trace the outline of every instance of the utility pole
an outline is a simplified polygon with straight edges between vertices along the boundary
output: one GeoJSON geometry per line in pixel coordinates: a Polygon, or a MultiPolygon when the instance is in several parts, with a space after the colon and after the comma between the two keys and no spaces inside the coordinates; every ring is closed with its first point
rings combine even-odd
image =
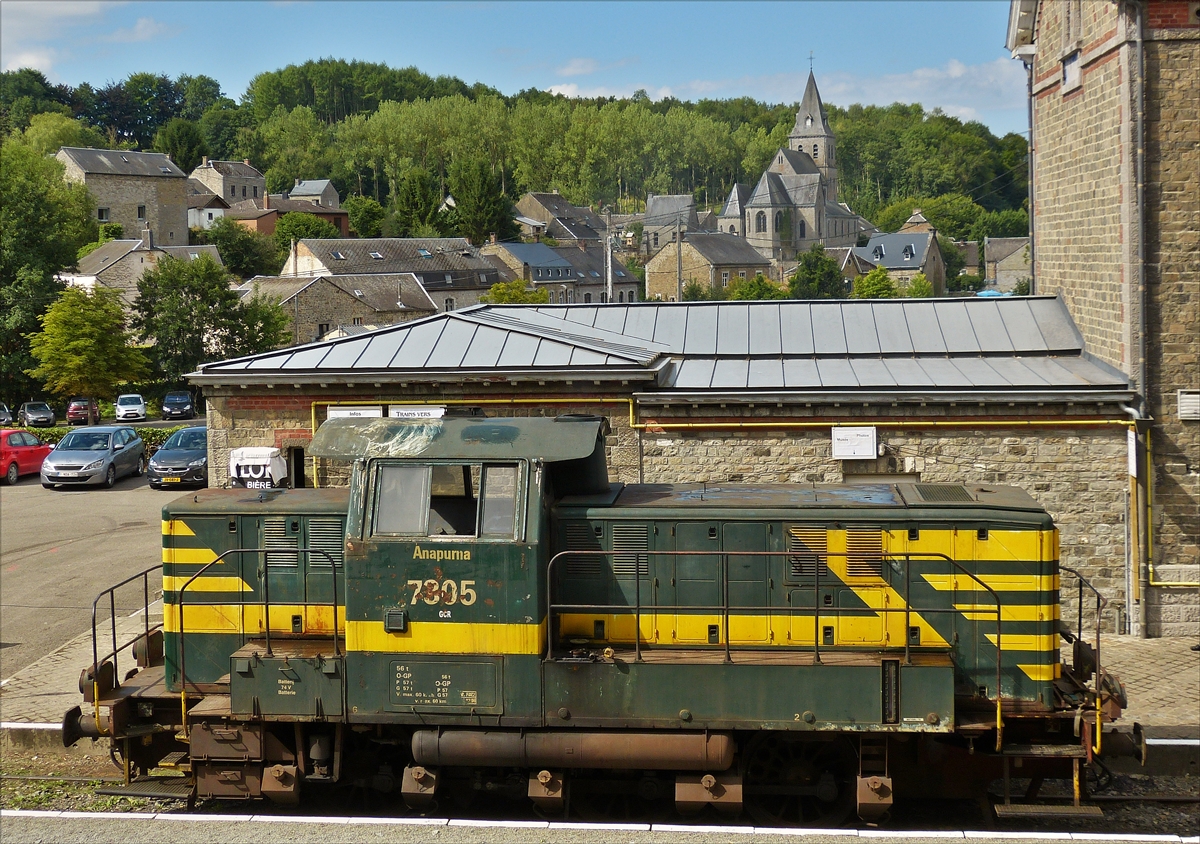
{"type": "Polygon", "coordinates": [[[612,245],[611,210],[606,213],[605,245],[604,248],[605,270],[607,300],[610,304],[613,300],[613,288],[612,245]]]}
{"type": "Polygon", "coordinates": [[[677,296],[676,301],[682,302],[682,245],[681,222],[681,215],[677,214],[675,239],[677,246],[677,296]]]}

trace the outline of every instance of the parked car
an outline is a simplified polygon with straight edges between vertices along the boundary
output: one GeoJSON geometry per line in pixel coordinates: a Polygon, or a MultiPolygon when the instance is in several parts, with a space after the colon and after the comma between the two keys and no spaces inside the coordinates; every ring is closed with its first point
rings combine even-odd
{"type": "Polygon", "coordinates": [[[162,402],[161,418],[165,420],[170,418],[193,419],[196,414],[195,406],[191,394],[185,391],[173,391],[167,393],[162,402]]]}
{"type": "Polygon", "coordinates": [[[146,469],[145,444],[133,428],[118,426],[97,426],[73,431],[64,436],[42,464],[40,475],[43,486],[49,488],[61,485],[101,484],[111,489],[120,477],[127,475],[141,476],[146,469]]]}
{"type": "Polygon", "coordinates": [[[0,466],[3,472],[4,481],[9,485],[16,484],[20,476],[38,473],[43,461],[53,448],[51,444],[45,443],[32,433],[16,430],[0,430],[0,466]]]}
{"type": "Polygon", "coordinates": [[[68,402],[66,417],[68,424],[98,425],[100,421],[100,413],[98,404],[94,399],[87,397],[75,397],[68,402]]]}
{"type": "Polygon", "coordinates": [[[131,420],[145,420],[147,416],[147,409],[146,404],[142,396],[138,394],[125,394],[119,396],[115,404],[115,415],[117,421],[131,420]]]}
{"type": "Polygon", "coordinates": [[[9,425],[13,424],[13,418],[11,410],[4,403],[0,402],[0,425],[9,425]]]}
{"type": "Polygon", "coordinates": [[[28,402],[21,405],[18,410],[18,424],[25,427],[53,427],[56,422],[56,417],[54,412],[46,402],[28,402]]]}
{"type": "Polygon", "coordinates": [[[167,486],[190,484],[208,486],[207,449],[207,427],[200,426],[182,429],[172,434],[150,459],[147,476],[151,488],[160,489],[167,486]]]}

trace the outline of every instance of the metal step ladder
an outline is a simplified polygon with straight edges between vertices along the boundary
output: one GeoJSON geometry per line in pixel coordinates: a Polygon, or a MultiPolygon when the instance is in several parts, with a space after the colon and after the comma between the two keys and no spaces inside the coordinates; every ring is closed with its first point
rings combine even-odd
{"type": "Polygon", "coordinates": [[[1003,803],[994,805],[993,809],[997,818],[1102,817],[1103,813],[1099,806],[1082,804],[1083,784],[1081,777],[1081,761],[1088,758],[1088,747],[1081,745],[1008,745],[1003,750],[1003,803]],[[1031,802],[1037,798],[1044,777],[1035,776],[1032,780],[1022,803],[1013,803],[1011,797],[1011,764],[1013,759],[1072,759],[1073,801],[1071,805],[1031,802]]]}

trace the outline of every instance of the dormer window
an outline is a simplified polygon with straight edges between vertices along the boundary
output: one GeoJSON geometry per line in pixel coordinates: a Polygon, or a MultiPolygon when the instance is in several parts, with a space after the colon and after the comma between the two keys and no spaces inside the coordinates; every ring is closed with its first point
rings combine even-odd
{"type": "Polygon", "coordinates": [[[805,119],[805,124],[806,128],[810,128],[813,124],[813,120],[811,115],[807,115],[805,119]]]}
{"type": "Polygon", "coordinates": [[[331,257],[336,260],[346,260],[346,256],[339,251],[334,251],[331,253],[331,257]]]}
{"type": "Polygon", "coordinates": [[[872,254],[875,261],[879,261],[883,259],[885,254],[885,248],[881,245],[877,245],[874,249],[872,254]]]}
{"type": "Polygon", "coordinates": [[[909,245],[905,246],[903,250],[903,259],[906,261],[912,260],[915,256],[915,250],[914,245],[909,245]]]}

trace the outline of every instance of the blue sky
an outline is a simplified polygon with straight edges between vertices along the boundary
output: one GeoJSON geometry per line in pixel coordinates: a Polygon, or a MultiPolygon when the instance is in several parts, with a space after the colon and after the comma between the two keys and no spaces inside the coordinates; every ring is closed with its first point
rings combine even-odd
{"type": "Polygon", "coordinates": [[[55,82],[105,84],[137,71],[214,76],[235,100],[257,73],[325,56],[381,62],[483,82],[509,94],[532,87],[582,95],[627,95],[642,87],[654,98],[669,95],[685,99],[749,96],[771,103],[799,101],[808,71],[810,50],[823,99],[837,105],[915,102],[988,125],[997,134],[1026,131],[1024,70],[1003,48],[1009,0],[921,2],[549,2],[326,2],[319,0],[132,2],[1,0],[0,5],[0,64],[5,70],[33,65],[55,82]]]}

